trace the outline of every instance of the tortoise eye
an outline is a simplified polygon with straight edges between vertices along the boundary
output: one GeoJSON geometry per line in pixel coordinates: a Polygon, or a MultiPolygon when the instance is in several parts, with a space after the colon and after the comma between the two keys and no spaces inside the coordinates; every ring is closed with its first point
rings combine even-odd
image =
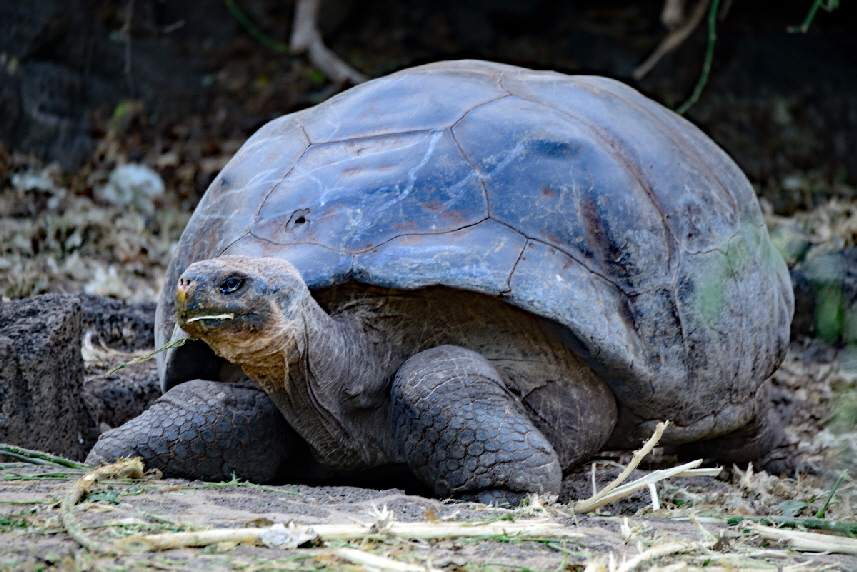
{"type": "Polygon", "coordinates": [[[231,275],[221,282],[219,289],[222,294],[229,294],[234,292],[241,288],[245,282],[245,278],[241,276],[237,275],[231,275]]]}

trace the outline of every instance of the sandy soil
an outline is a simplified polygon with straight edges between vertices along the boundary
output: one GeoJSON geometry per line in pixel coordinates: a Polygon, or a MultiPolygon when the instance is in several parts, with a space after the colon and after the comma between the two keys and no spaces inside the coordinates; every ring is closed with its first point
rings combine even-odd
{"type": "Polygon", "coordinates": [[[387,569],[504,570],[572,570],[641,558],[638,569],[665,569],[669,564],[710,569],[732,569],[851,570],[857,567],[857,556],[804,555],[760,539],[748,525],[726,526],[723,522],[724,511],[714,505],[675,508],[676,499],[710,496],[715,489],[725,496],[743,497],[749,505],[752,492],[736,492],[740,487],[705,478],[679,479],[661,487],[665,502],[672,507],[653,512],[644,509],[628,517],[607,516],[628,510],[627,502],[615,504],[594,515],[574,515],[567,505],[549,505],[511,510],[448,502],[408,495],[399,490],[375,490],[346,487],[312,487],[300,485],[272,487],[229,483],[220,485],[172,479],[119,480],[96,486],[72,514],[88,537],[109,544],[127,536],[222,528],[266,527],[276,523],[309,525],[350,524],[372,538],[347,541],[316,539],[293,549],[226,541],[203,548],[187,548],[113,556],[85,550],[63,530],[60,503],[86,471],[54,467],[5,464],[0,472],[0,570],[78,569],[243,570],[367,570],[340,549],[351,548],[390,559],[387,569]],[[430,522],[438,524],[491,522],[524,526],[524,532],[479,538],[447,538],[420,540],[384,535],[382,520],[380,537],[371,530],[385,506],[397,524],[430,522]],[[570,536],[563,538],[526,530],[546,521],[556,523],[570,536]],[[393,568],[397,563],[416,565],[412,568],[393,568]]]}

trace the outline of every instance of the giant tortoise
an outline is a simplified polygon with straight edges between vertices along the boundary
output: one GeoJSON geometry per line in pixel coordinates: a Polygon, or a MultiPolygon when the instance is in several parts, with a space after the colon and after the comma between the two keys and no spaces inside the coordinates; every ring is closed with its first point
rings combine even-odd
{"type": "Polygon", "coordinates": [[[159,344],[185,331],[196,339],[159,360],[164,397],[143,416],[104,434],[89,459],[97,462],[135,453],[171,475],[215,479],[239,475],[256,481],[349,474],[381,466],[406,466],[438,495],[514,502],[527,492],[557,493],[564,472],[604,447],[630,448],[649,436],[658,420],[671,420],[661,443],[677,445],[701,441],[698,451],[726,461],[747,461],[775,446],[780,433],[769,403],[766,380],[784,357],[794,305],[786,264],[771,245],[752,186],[731,159],[694,125],[621,83],[600,77],[573,76],[476,61],[452,61],[408,69],[355,87],[313,108],[272,120],[252,136],[212,183],[192,217],[170,265],[156,320],[159,344]]]}

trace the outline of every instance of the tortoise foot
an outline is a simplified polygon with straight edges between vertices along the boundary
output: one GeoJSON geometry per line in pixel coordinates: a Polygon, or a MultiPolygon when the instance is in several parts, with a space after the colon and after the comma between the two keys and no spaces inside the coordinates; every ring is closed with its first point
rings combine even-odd
{"type": "Polygon", "coordinates": [[[482,503],[487,505],[501,507],[517,507],[526,499],[529,493],[504,489],[486,489],[488,490],[476,491],[455,496],[457,500],[482,503]]]}
{"type": "Polygon", "coordinates": [[[141,415],[116,428],[102,434],[85,461],[93,465],[110,462],[125,457],[141,457],[146,467],[160,469],[165,476],[212,481],[226,480],[236,477],[258,483],[269,482],[275,478],[279,467],[295,446],[297,438],[273,403],[261,389],[250,386],[199,380],[193,380],[175,387],[166,393],[141,415]]]}
{"type": "Polygon", "coordinates": [[[494,367],[478,353],[455,346],[439,346],[414,355],[397,371],[392,390],[392,409],[397,441],[410,469],[440,496],[469,497],[516,504],[529,492],[557,494],[560,488],[562,473],[557,455],[545,436],[534,426],[515,397],[507,391],[494,367]],[[505,491],[502,497],[492,495],[492,490],[505,491]]]}

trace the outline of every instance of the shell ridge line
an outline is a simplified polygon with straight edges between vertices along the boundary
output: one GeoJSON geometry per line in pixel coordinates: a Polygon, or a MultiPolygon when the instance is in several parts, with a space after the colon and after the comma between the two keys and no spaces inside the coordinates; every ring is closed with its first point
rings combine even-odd
{"type": "MultiPolygon", "coordinates": [[[[307,176],[318,171],[343,164],[354,159],[353,155],[349,155],[341,159],[334,161],[328,161],[298,174],[296,178],[307,176]]],[[[408,143],[391,149],[384,149],[367,153],[361,157],[370,157],[389,152],[392,150],[399,151],[405,150],[423,143],[424,138],[416,137],[408,143]]],[[[367,141],[377,139],[391,139],[401,134],[368,136],[344,141],[352,142],[363,140],[367,141]]],[[[318,148],[336,145],[343,142],[343,141],[335,141],[315,144],[311,146],[318,148]]],[[[402,133],[402,135],[435,133],[439,130],[420,130],[416,131],[402,133]]],[[[303,158],[303,154],[296,162],[296,165],[303,158]]],[[[286,176],[291,175],[291,171],[286,176]]]]}
{"type": "Polygon", "coordinates": [[[214,258],[224,255],[225,252],[234,245],[248,236],[256,236],[252,234],[252,229],[246,231],[240,236],[232,241],[223,248],[214,258]]]}
{"type": "Polygon", "coordinates": [[[674,254],[678,244],[672,230],[666,222],[663,205],[654,193],[651,184],[636,164],[621,152],[614,139],[607,133],[595,127],[589,122],[580,117],[573,115],[569,112],[539,100],[525,97],[521,95],[515,96],[550,109],[567,117],[591,134],[593,138],[603,143],[615,160],[621,165],[625,167],[627,171],[641,187],[648,197],[660,219],[664,232],[667,237],[668,255],[667,265],[674,271],[674,254]]]}
{"type": "Polygon", "coordinates": [[[527,246],[531,243],[531,240],[524,235],[525,241],[506,279],[506,289],[500,294],[506,294],[511,293],[512,289],[511,284],[512,277],[514,274],[519,264],[523,258],[527,246]]]}
{"type": "MultiPolygon", "coordinates": [[[[663,133],[679,147],[686,149],[696,159],[695,164],[702,166],[709,175],[717,182],[728,198],[733,210],[738,211],[738,202],[729,189],[718,175],[716,170],[711,169],[710,164],[700,152],[691,138],[685,135],[683,129],[675,129],[661,114],[651,110],[646,106],[641,104],[634,98],[625,98],[619,93],[604,85],[594,86],[596,91],[606,92],[618,99],[625,101],[662,126],[666,127],[663,133]]],[[[594,95],[599,96],[591,90],[586,90],[594,95]]],[[[716,144],[717,149],[723,152],[716,144]]]]}
{"type": "Polygon", "coordinates": [[[255,210],[253,225],[248,232],[251,233],[253,228],[258,221],[262,209],[274,191],[294,170],[297,165],[312,146],[308,136],[304,127],[295,117],[291,120],[302,132],[306,142],[305,149],[301,152],[300,156],[295,159],[291,166],[278,182],[271,187],[259,204],[255,210]]]}
{"type": "Polygon", "coordinates": [[[499,95],[490,99],[472,106],[468,109],[449,126],[448,129],[452,130],[463,120],[472,112],[481,107],[512,96],[512,94],[507,92],[507,94],[499,95]]]}
{"type": "Polygon", "coordinates": [[[306,245],[317,246],[343,256],[352,256],[354,253],[346,251],[341,251],[320,242],[309,240],[296,241],[283,243],[274,242],[268,238],[259,236],[250,231],[249,230],[246,234],[229,244],[230,247],[240,240],[248,236],[252,236],[256,240],[275,246],[295,246],[306,245]]]}
{"type": "MultiPolygon", "coordinates": [[[[458,232],[478,225],[488,220],[509,226],[504,223],[497,221],[487,216],[477,221],[472,222],[453,229],[449,229],[436,232],[418,232],[398,234],[383,241],[361,249],[352,251],[342,251],[331,247],[323,243],[307,239],[283,243],[275,242],[268,238],[257,235],[250,231],[248,231],[240,237],[229,244],[231,246],[247,236],[251,236],[255,239],[276,246],[285,246],[308,245],[318,246],[335,253],[346,256],[357,256],[364,254],[387,244],[397,239],[414,236],[438,236],[458,232]]],[[[525,238],[527,238],[516,229],[508,227],[525,238]]]]}
{"type": "Polygon", "coordinates": [[[356,255],[364,254],[387,244],[397,239],[406,237],[417,236],[438,236],[458,232],[465,229],[474,227],[488,220],[494,220],[487,216],[477,221],[472,222],[453,229],[449,229],[436,232],[416,232],[399,234],[394,236],[374,245],[370,246],[348,253],[356,255]]]}
{"type": "Polygon", "coordinates": [[[311,143],[314,146],[323,146],[344,143],[366,141],[375,139],[392,138],[404,135],[409,135],[434,132],[434,131],[447,129],[443,127],[438,128],[411,129],[403,131],[366,135],[361,135],[357,136],[311,143]]]}
{"type": "Polygon", "coordinates": [[[626,294],[623,289],[610,278],[594,270],[580,260],[573,254],[558,246],[547,242],[541,239],[527,235],[504,221],[493,218],[489,216],[487,218],[497,223],[507,227],[523,236],[527,240],[556,250],[564,254],[591,274],[600,278],[615,288],[621,293],[626,294]]]}
{"type": "MultiPolygon", "coordinates": [[[[502,74],[505,72],[500,72],[500,76],[497,84],[508,93],[478,104],[469,109],[456,120],[449,128],[452,139],[462,156],[472,169],[473,175],[478,177],[480,185],[482,189],[488,215],[491,216],[491,205],[487,189],[484,182],[483,178],[479,173],[479,169],[475,163],[463,148],[457,138],[455,131],[455,127],[466,117],[475,110],[483,106],[511,96],[511,95],[502,85],[502,74]]],[[[468,177],[467,181],[471,180],[468,177]]],[[[466,183],[465,180],[462,185],[466,183]]]]}
{"type": "MultiPolygon", "coordinates": [[[[450,128],[451,137],[461,155],[470,166],[472,175],[477,177],[483,194],[483,198],[486,206],[486,211],[489,217],[491,213],[491,208],[489,196],[483,180],[479,175],[476,167],[473,162],[464,150],[457,139],[455,132],[450,128]]],[[[469,181],[472,177],[468,177],[467,180],[462,182],[462,190],[464,184],[469,181]]]]}
{"type": "MultiPolygon", "coordinates": [[[[247,183],[240,187],[236,187],[221,193],[217,197],[217,202],[212,201],[205,205],[202,213],[206,216],[212,216],[207,214],[209,210],[212,210],[215,206],[219,211],[222,207],[222,204],[218,201],[221,201],[233,194],[242,192],[248,188],[256,185],[263,181],[265,177],[277,171],[275,168],[270,168],[259,172],[252,177],[247,183]]],[[[271,177],[272,181],[276,180],[276,177],[271,177]]],[[[231,212],[229,217],[234,216],[231,212]]],[[[273,186],[277,186],[275,182],[273,186]]]]}

